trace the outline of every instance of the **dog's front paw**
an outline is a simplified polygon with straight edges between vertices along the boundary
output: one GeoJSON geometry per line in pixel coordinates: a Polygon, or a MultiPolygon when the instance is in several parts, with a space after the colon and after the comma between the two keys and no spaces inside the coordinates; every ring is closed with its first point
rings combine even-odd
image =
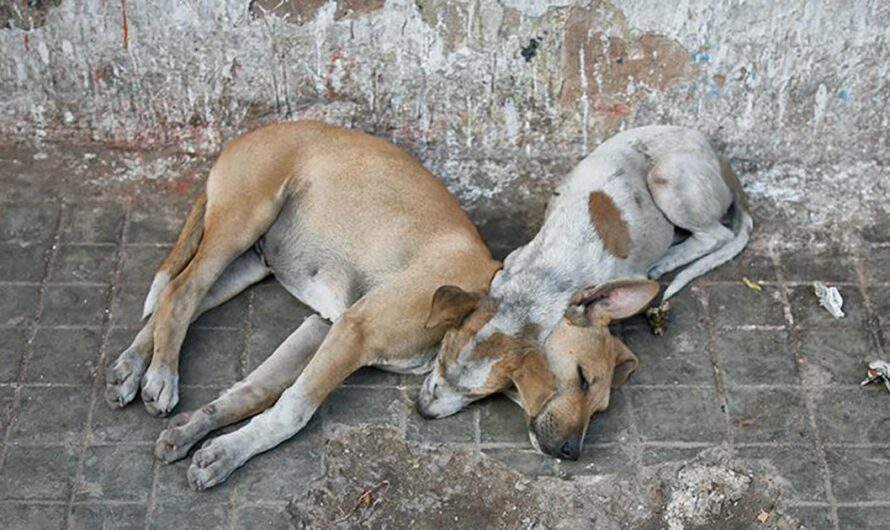
{"type": "Polygon", "coordinates": [[[179,399],[178,392],[178,373],[166,367],[156,368],[152,366],[148,368],[143,379],[141,395],[146,410],[151,414],[157,416],[166,416],[177,404],[179,399]]]}
{"type": "Polygon", "coordinates": [[[206,416],[200,410],[195,412],[186,412],[179,414],[172,419],[165,430],[161,432],[155,444],[155,457],[167,463],[171,463],[185,457],[190,449],[210,432],[210,426],[206,416]]]}
{"type": "Polygon", "coordinates": [[[106,371],[106,383],[105,398],[111,407],[122,408],[135,398],[146,369],[146,360],[134,350],[125,350],[118,358],[106,371]]]}
{"type": "Polygon", "coordinates": [[[215,486],[225,481],[231,474],[235,470],[245,462],[242,456],[242,451],[238,451],[233,434],[221,436],[210,441],[194,454],[193,461],[187,472],[188,481],[194,490],[202,491],[215,486]]]}

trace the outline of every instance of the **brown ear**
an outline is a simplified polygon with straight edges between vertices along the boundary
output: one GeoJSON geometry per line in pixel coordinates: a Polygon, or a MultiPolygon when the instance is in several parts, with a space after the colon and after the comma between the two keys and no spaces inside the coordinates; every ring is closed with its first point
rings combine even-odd
{"type": "Polygon", "coordinates": [[[637,368],[639,363],[637,356],[620,340],[613,336],[612,338],[613,344],[613,350],[615,354],[615,362],[611,388],[614,389],[620,388],[637,368]]]}
{"type": "Polygon", "coordinates": [[[589,325],[593,322],[599,322],[607,324],[613,320],[623,319],[634,315],[645,309],[658,293],[660,288],[657,282],[649,280],[618,280],[583,289],[574,295],[566,312],[566,317],[576,325],[589,325]]]}
{"type": "Polygon", "coordinates": [[[446,285],[438,288],[434,295],[428,317],[425,325],[426,329],[430,329],[445,325],[453,327],[461,323],[465,316],[477,308],[482,297],[481,293],[465,291],[459,287],[451,285],[446,285]]]}
{"type": "Polygon", "coordinates": [[[534,418],[543,408],[556,391],[555,379],[549,368],[543,355],[537,351],[529,351],[524,354],[512,375],[513,382],[519,393],[522,405],[528,417],[534,418]]]}

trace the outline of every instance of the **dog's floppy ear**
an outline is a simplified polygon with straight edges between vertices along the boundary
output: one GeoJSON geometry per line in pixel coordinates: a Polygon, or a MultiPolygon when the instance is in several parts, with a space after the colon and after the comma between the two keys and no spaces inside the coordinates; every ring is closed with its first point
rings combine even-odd
{"type": "Polygon", "coordinates": [[[611,386],[612,389],[620,388],[629,378],[639,365],[639,361],[636,355],[620,340],[612,335],[613,349],[615,356],[615,360],[614,371],[611,386]]]}
{"type": "Polygon", "coordinates": [[[659,291],[659,283],[649,280],[617,280],[580,290],[572,297],[569,307],[566,312],[566,317],[575,325],[587,326],[595,322],[606,324],[614,320],[627,318],[636,314],[646,308],[659,291]]]}
{"type": "Polygon", "coordinates": [[[548,401],[556,392],[555,378],[550,370],[542,353],[534,350],[524,353],[512,375],[513,384],[518,391],[522,406],[528,416],[533,418],[538,415],[548,401]]]}
{"type": "Polygon", "coordinates": [[[425,326],[428,330],[444,325],[451,327],[459,325],[463,320],[465,316],[477,308],[482,297],[482,293],[465,291],[459,287],[451,285],[446,285],[438,288],[434,294],[429,314],[425,326]]]}

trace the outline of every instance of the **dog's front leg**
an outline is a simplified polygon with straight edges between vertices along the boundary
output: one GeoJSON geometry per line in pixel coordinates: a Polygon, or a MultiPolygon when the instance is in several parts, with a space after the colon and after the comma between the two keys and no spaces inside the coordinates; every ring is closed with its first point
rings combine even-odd
{"type": "Polygon", "coordinates": [[[188,470],[188,480],[193,487],[199,490],[210,488],[224,481],[230,474],[253,456],[272,448],[296,434],[307,424],[325,397],[354,371],[365,364],[361,354],[367,347],[364,321],[347,313],[336,321],[315,355],[293,385],[286,390],[272,408],[255,417],[245,426],[238,430],[211,440],[194,455],[192,464],[188,470]]]}
{"type": "Polygon", "coordinates": [[[212,431],[241,420],[263,411],[276,401],[285,389],[293,384],[317,350],[330,328],[330,324],[316,314],[307,319],[259,366],[242,381],[236,384],[212,402],[192,412],[181,413],[172,419],[168,427],[160,434],[155,446],[155,453],[158,458],[169,463],[184,457],[191,447],[212,431]]]}

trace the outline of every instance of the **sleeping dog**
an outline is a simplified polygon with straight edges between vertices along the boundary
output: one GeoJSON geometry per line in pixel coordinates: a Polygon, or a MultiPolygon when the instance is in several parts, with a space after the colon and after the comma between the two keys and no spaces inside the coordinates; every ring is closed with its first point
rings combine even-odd
{"type": "Polygon", "coordinates": [[[205,407],[176,416],[155,444],[156,456],[168,462],[180,459],[211,431],[261,412],[242,428],[214,439],[195,453],[187,477],[194,488],[203,489],[219,484],[251,457],[275,446],[304,428],[326,395],[359,367],[371,365],[394,372],[426,373],[432,368],[440,338],[469,309],[461,298],[449,301],[441,292],[433,309],[432,299],[441,285],[455,285],[462,292],[485,292],[499,266],[454,197],[423,166],[397,147],[368,135],[315,122],[295,122],[266,127],[228,142],[210,172],[205,191],[193,206],[174,248],[159,268],[145,303],[147,322],[134,341],[108,369],[106,397],[113,406],[125,406],[139,391],[149,413],[166,416],[178,403],[178,354],[189,323],[203,312],[224,302],[272,273],[293,295],[321,315],[308,318],[252,373],[205,407]]]}
{"type": "Polygon", "coordinates": [[[748,243],[753,224],[739,180],[702,134],[684,127],[652,126],[625,131],[607,140],[574,168],[550,200],[543,226],[531,242],[509,254],[487,293],[450,286],[442,287],[433,303],[458,300],[473,311],[445,334],[435,370],[425,379],[418,401],[418,412],[427,417],[444,417],[487,395],[503,391],[522,406],[527,417],[531,442],[538,450],[563,459],[575,460],[580,456],[585,432],[594,413],[607,409],[611,389],[621,386],[638,366],[637,356],[608,331],[610,322],[631,316],[643,310],[657,294],[660,286],[654,280],[682,266],[691,264],[674,278],[662,296],[665,301],[693,279],[735,257],[748,243]],[[676,227],[691,233],[684,241],[672,245],[676,227]],[[731,209],[729,229],[720,222],[731,209]]]}

